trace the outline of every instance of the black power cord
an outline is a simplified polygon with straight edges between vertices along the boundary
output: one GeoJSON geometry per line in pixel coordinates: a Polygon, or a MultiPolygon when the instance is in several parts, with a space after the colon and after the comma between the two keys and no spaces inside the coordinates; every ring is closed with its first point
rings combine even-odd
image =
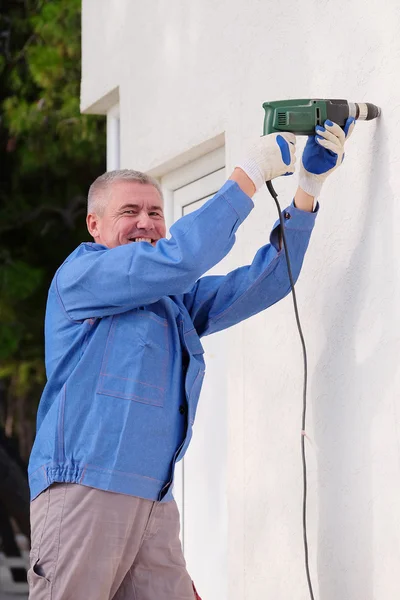
{"type": "Polygon", "coordinates": [[[303,536],[305,556],[305,564],[308,586],[311,600],[314,600],[314,596],[309,567],[309,559],[307,529],[307,471],[305,451],[305,432],[307,401],[307,382],[308,374],[307,351],[299,316],[296,294],[287,244],[283,218],[281,208],[277,198],[277,194],[272,185],[271,181],[267,181],[266,185],[275,202],[278,211],[281,229],[281,233],[284,247],[295,313],[296,320],[303,350],[304,370],[303,401],[302,423],[301,436],[301,447],[303,474],[303,507],[302,511],[303,525],[303,536]]]}

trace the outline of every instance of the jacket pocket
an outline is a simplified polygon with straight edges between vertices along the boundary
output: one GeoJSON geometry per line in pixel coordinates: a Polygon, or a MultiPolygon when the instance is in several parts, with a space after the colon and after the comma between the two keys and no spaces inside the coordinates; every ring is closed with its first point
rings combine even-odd
{"type": "Polygon", "coordinates": [[[161,407],[164,403],[169,357],[168,322],[152,312],[140,309],[114,316],[110,327],[97,388],[97,393],[104,395],[130,400],[161,407]]]}

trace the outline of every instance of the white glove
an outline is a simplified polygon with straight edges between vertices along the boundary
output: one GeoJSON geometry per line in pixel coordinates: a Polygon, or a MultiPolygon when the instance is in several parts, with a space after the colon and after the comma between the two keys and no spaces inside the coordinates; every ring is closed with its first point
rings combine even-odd
{"type": "Polygon", "coordinates": [[[354,128],[355,122],[354,118],[349,118],[344,126],[344,130],[338,125],[329,120],[325,121],[325,127],[315,126],[316,135],[308,138],[302,157],[299,180],[299,185],[304,191],[312,196],[316,197],[320,194],[322,186],[326,178],[343,162],[344,156],[344,146],[345,142],[350,136],[354,128]]]}
{"type": "Polygon", "coordinates": [[[266,181],[269,181],[281,175],[290,175],[294,173],[295,167],[295,150],[296,138],[293,133],[286,132],[269,134],[262,137],[249,149],[244,160],[235,165],[244,171],[253,182],[257,190],[264,186],[266,181]]]}

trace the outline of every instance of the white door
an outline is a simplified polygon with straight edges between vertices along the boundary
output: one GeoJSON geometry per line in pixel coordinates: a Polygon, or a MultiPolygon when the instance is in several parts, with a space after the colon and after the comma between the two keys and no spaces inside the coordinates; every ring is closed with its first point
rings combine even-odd
{"type": "MultiPolygon", "coordinates": [[[[201,339],[205,350],[206,373],[198,407],[191,444],[184,459],[177,464],[174,493],[181,515],[181,537],[188,570],[194,581],[201,597],[211,600],[227,600],[227,535],[226,458],[227,437],[226,426],[226,410],[225,355],[226,339],[224,331],[201,339]]],[[[169,200],[173,202],[173,220],[194,211],[215,194],[225,181],[224,148],[220,148],[199,160],[191,163],[164,178],[161,184],[168,189],[169,200]]],[[[206,274],[223,274],[228,271],[224,266],[226,258],[206,274]]]]}

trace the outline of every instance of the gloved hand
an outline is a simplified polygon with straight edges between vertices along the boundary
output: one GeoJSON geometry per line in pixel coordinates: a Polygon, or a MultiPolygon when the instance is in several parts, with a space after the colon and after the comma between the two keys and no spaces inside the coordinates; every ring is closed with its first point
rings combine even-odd
{"type": "Polygon", "coordinates": [[[295,148],[296,138],[293,133],[286,132],[269,134],[262,137],[249,149],[245,158],[240,162],[236,166],[242,169],[253,182],[257,190],[264,186],[265,182],[282,175],[290,175],[294,173],[295,167],[295,148]]]}
{"type": "Polygon", "coordinates": [[[315,126],[316,136],[309,136],[302,156],[299,180],[299,185],[304,191],[312,196],[316,197],[320,194],[322,186],[326,178],[330,174],[343,162],[344,156],[344,147],[345,141],[350,137],[355,125],[355,119],[351,117],[347,119],[344,130],[338,125],[329,120],[325,121],[325,127],[315,126]]]}

